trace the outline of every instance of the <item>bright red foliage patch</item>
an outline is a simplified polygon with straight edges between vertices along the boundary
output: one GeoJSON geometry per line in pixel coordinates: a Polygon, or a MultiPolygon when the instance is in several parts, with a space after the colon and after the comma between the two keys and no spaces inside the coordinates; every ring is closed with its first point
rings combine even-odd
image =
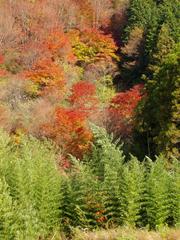
{"type": "Polygon", "coordinates": [[[143,85],[137,85],[125,92],[121,92],[116,95],[112,100],[110,106],[108,110],[110,125],[109,127],[111,132],[112,131],[115,135],[116,136],[120,137],[118,136],[126,137],[130,135],[132,131],[133,125],[133,121],[135,110],[138,104],[142,97],[142,95],[141,91],[143,87],[143,85]]]}
{"type": "Polygon", "coordinates": [[[96,86],[92,83],[85,81],[80,81],[73,85],[71,92],[72,90],[72,93],[69,98],[69,102],[71,103],[73,108],[78,109],[86,116],[88,116],[97,108],[98,100],[96,94],[96,86]]]}

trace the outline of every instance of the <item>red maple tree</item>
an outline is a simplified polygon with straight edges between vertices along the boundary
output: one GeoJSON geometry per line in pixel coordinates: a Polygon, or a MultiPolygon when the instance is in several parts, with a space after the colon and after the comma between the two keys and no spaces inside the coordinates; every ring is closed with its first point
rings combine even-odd
{"type": "Polygon", "coordinates": [[[73,85],[71,90],[71,94],[69,98],[69,101],[74,109],[78,109],[83,115],[87,117],[91,115],[97,108],[98,104],[98,99],[96,95],[96,87],[93,83],[85,81],[79,81],[73,85]]]}
{"type": "Polygon", "coordinates": [[[133,121],[135,113],[135,109],[142,98],[142,91],[143,85],[139,84],[140,85],[135,85],[134,87],[127,91],[118,93],[112,100],[108,109],[108,127],[110,132],[113,132],[116,137],[125,137],[125,138],[130,136],[132,132],[134,122],[133,121]]]}

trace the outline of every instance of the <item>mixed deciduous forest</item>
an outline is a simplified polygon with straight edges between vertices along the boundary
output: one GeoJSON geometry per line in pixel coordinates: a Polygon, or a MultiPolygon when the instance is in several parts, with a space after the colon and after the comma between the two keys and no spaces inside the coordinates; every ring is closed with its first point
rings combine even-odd
{"type": "Polygon", "coordinates": [[[180,240],[180,212],[180,127],[180,0],[0,0],[0,239],[5,240],[63,240],[68,239],[81,240],[150,240],[180,240]]]}

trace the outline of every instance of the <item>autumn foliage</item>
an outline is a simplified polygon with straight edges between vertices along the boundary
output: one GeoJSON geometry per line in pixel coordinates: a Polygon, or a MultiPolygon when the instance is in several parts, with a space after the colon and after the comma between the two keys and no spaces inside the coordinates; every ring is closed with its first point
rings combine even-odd
{"type": "Polygon", "coordinates": [[[3,10],[2,19],[2,27],[0,24],[1,40],[2,53],[0,56],[0,78],[8,74],[8,78],[21,79],[21,84],[14,88],[11,84],[11,80],[8,79],[7,87],[4,85],[2,89],[3,95],[3,106],[7,106],[15,117],[10,124],[10,132],[16,134],[22,128],[24,133],[33,135],[39,138],[46,137],[54,141],[60,148],[65,159],[70,154],[82,159],[84,153],[89,151],[93,138],[92,133],[89,127],[89,122],[99,118],[98,113],[105,110],[100,108],[100,103],[101,99],[98,94],[99,88],[98,81],[107,81],[100,78],[109,79],[109,72],[119,60],[116,53],[118,48],[111,35],[101,29],[109,22],[113,3],[109,0],[101,1],[96,1],[92,0],[88,1],[70,0],[66,1],[56,0],[46,0],[38,1],[19,1],[9,2],[9,6],[4,1],[1,6],[3,10]],[[97,77],[88,75],[88,71],[92,65],[97,67],[95,69],[97,77]],[[103,1],[107,6],[103,6],[103,1]]]}
{"type": "Polygon", "coordinates": [[[95,84],[85,81],[81,81],[79,82],[78,82],[72,86],[71,94],[69,98],[69,102],[71,103],[73,108],[82,112],[83,115],[87,117],[91,115],[97,109],[98,105],[98,99],[96,95],[96,89],[95,84]]]}
{"type": "Polygon", "coordinates": [[[112,100],[108,109],[109,121],[108,125],[109,129],[109,131],[113,132],[116,137],[126,137],[130,136],[132,131],[134,122],[133,121],[135,110],[139,102],[142,98],[142,93],[143,85],[139,84],[140,85],[135,85],[134,87],[127,91],[118,93],[112,100]]]}
{"type": "Polygon", "coordinates": [[[0,56],[0,63],[1,65],[4,61],[4,58],[1,54],[0,56]]]}
{"type": "Polygon", "coordinates": [[[90,143],[92,140],[92,134],[87,124],[86,119],[84,115],[81,111],[70,109],[60,107],[55,110],[54,120],[49,124],[43,124],[41,127],[42,134],[52,139],[60,146],[63,153],[64,154],[71,154],[79,158],[82,158],[83,154],[89,150],[90,148],[90,143]]]}
{"type": "Polygon", "coordinates": [[[7,73],[7,72],[3,67],[4,60],[4,56],[2,55],[0,55],[0,77],[4,77],[7,73]]]}
{"type": "Polygon", "coordinates": [[[72,48],[67,35],[65,35],[63,31],[57,30],[52,30],[49,35],[44,41],[43,46],[46,51],[49,50],[53,58],[70,62],[74,62],[75,60],[75,56],[73,55],[72,48]]]}
{"type": "Polygon", "coordinates": [[[98,102],[96,94],[96,89],[94,84],[84,81],[80,81],[72,86],[71,93],[67,99],[67,103],[70,107],[57,107],[54,112],[53,119],[48,123],[41,124],[40,128],[41,130],[41,135],[50,138],[56,142],[61,148],[64,154],[71,154],[79,158],[82,158],[83,154],[90,149],[90,144],[92,140],[92,134],[89,128],[88,123],[88,118],[94,113],[98,106],[98,102]]]}
{"type": "Polygon", "coordinates": [[[41,59],[43,60],[39,60],[33,67],[32,70],[25,72],[25,77],[30,80],[35,84],[37,85],[37,94],[42,94],[42,92],[48,89],[51,89],[55,87],[57,89],[62,93],[64,91],[65,85],[65,81],[64,76],[63,69],[50,59],[41,59]]]}
{"type": "Polygon", "coordinates": [[[84,31],[74,30],[69,31],[68,35],[71,43],[72,45],[73,51],[79,62],[87,64],[96,62],[104,59],[107,60],[111,61],[112,59],[114,60],[118,60],[116,53],[117,49],[117,47],[111,36],[112,35],[105,35],[100,31],[96,29],[91,28],[93,29],[88,28],[90,29],[85,29],[84,31]]]}

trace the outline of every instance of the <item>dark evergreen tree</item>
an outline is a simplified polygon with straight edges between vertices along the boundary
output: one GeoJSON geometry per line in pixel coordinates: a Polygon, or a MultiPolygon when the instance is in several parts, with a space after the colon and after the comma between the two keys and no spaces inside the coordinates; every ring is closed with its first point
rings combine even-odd
{"type": "Polygon", "coordinates": [[[143,101],[140,106],[141,112],[141,116],[139,120],[139,127],[140,131],[144,131],[148,133],[149,138],[152,144],[153,144],[151,149],[152,153],[163,153],[169,157],[172,155],[179,157],[179,138],[180,134],[179,129],[179,119],[180,103],[179,105],[180,93],[179,91],[180,87],[180,71],[179,73],[180,66],[179,55],[180,49],[178,44],[170,54],[166,58],[160,66],[159,71],[154,74],[153,79],[148,81],[146,86],[147,94],[143,101]]]}

